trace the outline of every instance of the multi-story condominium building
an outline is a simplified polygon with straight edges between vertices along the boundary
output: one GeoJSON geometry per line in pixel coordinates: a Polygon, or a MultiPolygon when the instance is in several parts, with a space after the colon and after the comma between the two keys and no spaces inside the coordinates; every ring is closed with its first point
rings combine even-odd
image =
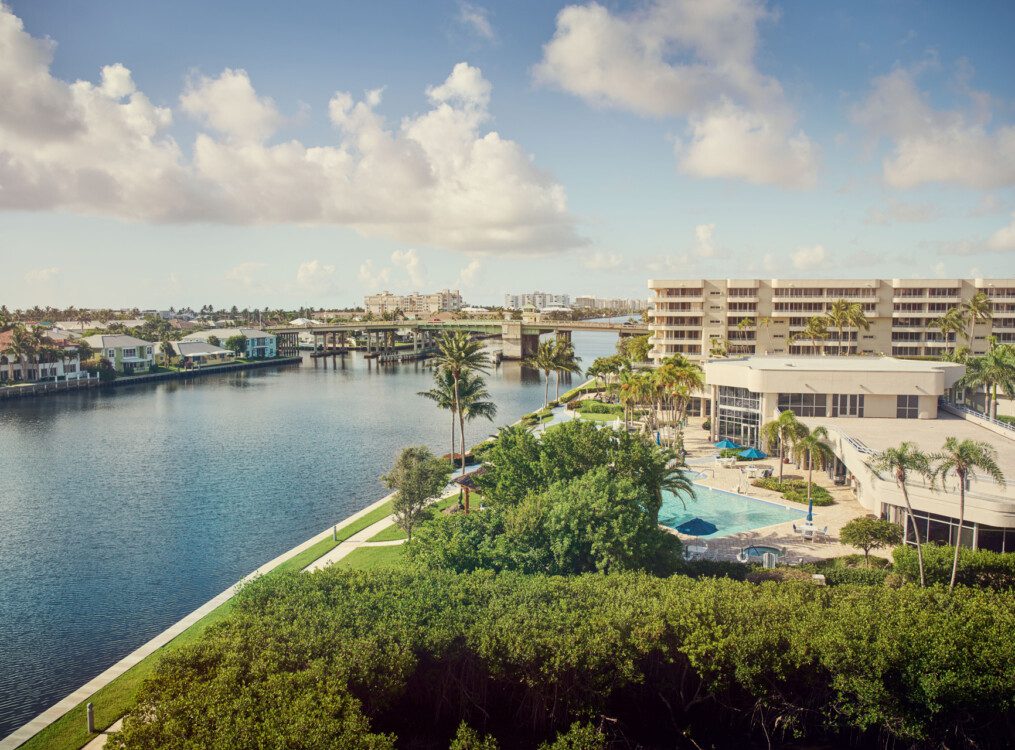
{"type": "Polygon", "coordinates": [[[691,358],[705,358],[718,347],[731,356],[757,354],[811,354],[849,352],[859,354],[884,354],[904,357],[938,355],[967,344],[975,354],[984,352],[992,335],[1001,343],[1015,343],[1015,279],[872,279],[804,280],[782,279],[712,280],[706,279],[652,280],[647,283],[652,293],[650,301],[651,355],[654,361],[679,353],[691,358]],[[975,323],[969,343],[963,336],[941,331],[935,323],[951,309],[969,301],[977,292],[984,292],[993,304],[992,320],[975,323]],[[860,304],[870,325],[869,331],[846,326],[841,333],[836,326],[828,325],[828,338],[812,341],[802,336],[811,318],[824,315],[840,299],[860,304]]]}
{"type": "Polygon", "coordinates": [[[538,310],[542,310],[546,308],[563,308],[570,307],[570,295],[562,294],[556,294],[537,291],[530,293],[513,294],[507,293],[504,297],[504,308],[514,310],[519,310],[531,306],[538,310]]]}
{"type": "Polygon", "coordinates": [[[277,356],[277,343],[276,336],[254,328],[238,327],[236,328],[217,328],[196,332],[185,337],[182,342],[208,342],[214,337],[220,346],[224,346],[229,339],[241,335],[246,339],[246,349],[241,355],[248,359],[256,359],[271,358],[277,356]]]}
{"type": "Polygon", "coordinates": [[[399,295],[386,291],[364,297],[364,307],[367,312],[377,316],[393,314],[398,310],[407,316],[416,317],[443,312],[455,312],[461,309],[463,304],[462,297],[459,290],[444,289],[430,294],[414,293],[403,295],[399,295]]]}
{"type": "Polygon", "coordinates": [[[641,299],[611,298],[604,298],[587,295],[575,296],[573,307],[576,309],[591,310],[600,309],[611,309],[616,310],[620,309],[629,310],[642,310],[646,308],[648,304],[646,300],[641,299]]]}
{"type": "Polygon", "coordinates": [[[125,375],[150,372],[154,364],[154,344],[125,334],[98,334],[82,339],[93,349],[95,353],[109,361],[118,374],[125,375]]]}

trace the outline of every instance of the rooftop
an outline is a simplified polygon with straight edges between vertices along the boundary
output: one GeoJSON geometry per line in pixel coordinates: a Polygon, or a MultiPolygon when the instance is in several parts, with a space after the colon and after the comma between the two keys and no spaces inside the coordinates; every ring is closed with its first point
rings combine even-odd
{"type": "Polygon", "coordinates": [[[709,360],[707,365],[739,367],[762,371],[869,372],[891,372],[920,373],[955,370],[961,374],[962,365],[940,361],[900,359],[891,357],[859,356],[751,356],[747,357],[715,360],[709,360]]]}

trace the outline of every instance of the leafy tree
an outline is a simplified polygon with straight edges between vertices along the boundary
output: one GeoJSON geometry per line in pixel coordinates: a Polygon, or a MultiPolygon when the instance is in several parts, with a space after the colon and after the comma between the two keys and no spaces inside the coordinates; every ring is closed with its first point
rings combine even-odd
{"type": "Polygon", "coordinates": [[[844,543],[862,550],[864,554],[865,567],[869,567],[869,554],[871,550],[898,545],[902,540],[902,530],[895,524],[889,521],[873,517],[862,517],[851,520],[840,529],[840,540],[844,543]]]}
{"type": "Polygon", "coordinates": [[[389,488],[396,492],[392,502],[393,513],[396,524],[405,531],[410,541],[414,529],[428,516],[430,502],[439,497],[447,484],[450,472],[445,463],[436,457],[426,447],[403,448],[392,469],[381,478],[389,488]]]}
{"type": "Polygon", "coordinates": [[[480,735],[477,731],[470,727],[463,721],[459,726],[456,734],[449,747],[449,750],[498,750],[499,746],[495,738],[489,735],[480,735]]]}
{"type": "Polygon", "coordinates": [[[949,591],[954,589],[958,568],[962,528],[964,521],[966,486],[967,482],[976,478],[979,469],[1001,486],[1005,485],[1004,475],[997,463],[997,451],[989,443],[967,439],[961,440],[948,436],[941,452],[931,458],[936,461],[931,474],[932,480],[946,482],[949,475],[954,475],[958,481],[959,501],[959,515],[958,520],[959,536],[956,540],[949,591]]]}
{"type": "MultiPolygon", "coordinates": [[[[238,356],[243,354],[246,352],[247,340],[243,334],[237,334],[227,338],[224,343],[224,347],[232,351],[238,356]]],[[[212,343],[210,339],[215,338],[214,336],[209,338],[209,344],[212,343]]]]}
{"type": "Polygon", "coordinates": [[[218,336],[210,335],[207,339],[208,343],[214,346],[221,346],[221,342],[218,336]]]}
{"type": "Polygon", "coordinates": [[[911,473],[921,475],[929,479],[931,475],[930,459],[928,455],[920,450],[916,444],[908,441],[902,443],[897,447],[888,448],[872,456],[867,462],[868,468],[878,479],[883,479],[882,473],[891,473],[903,495],[909,521],[915,539],[918,562],[920,587],[926,586],[923,558],[923,550],[919,527],[915,520],[909,496],[907,483],[911,473]]]}

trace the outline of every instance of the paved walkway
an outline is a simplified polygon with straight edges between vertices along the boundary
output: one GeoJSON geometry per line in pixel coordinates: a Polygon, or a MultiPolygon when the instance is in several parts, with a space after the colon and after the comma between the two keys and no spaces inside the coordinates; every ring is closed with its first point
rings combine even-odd
{"type": "Polygon", "coordinates": [[[304,570],[309,571],[314,571],[322,569],[331,565],[347,556],[353,551],[362,547],[393,546],[401,545],[407,540],[401,539],[373,542],[367,541],[394,523],[394,517],[390,515],[357,533],[340,543],[326,554],[309,564],[304,570]]]}

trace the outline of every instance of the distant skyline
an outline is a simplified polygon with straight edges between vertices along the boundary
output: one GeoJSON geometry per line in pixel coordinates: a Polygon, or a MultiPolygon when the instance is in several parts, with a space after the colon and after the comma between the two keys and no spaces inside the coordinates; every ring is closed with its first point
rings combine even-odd
{"type": "Polygon", "coordinates": [[[1015,55],[1010,40],[1015,14],[1012,3],[763,3],[744,0],[577,3],[440,1],[350,4],[307,0],[297,4],[39,0],[0,4],[0,303],[16,309],[39,305],[95,307],[340,307],[361,304],[364,293],[460,288],[468,303],[498,304],[506,292],[536,290],[615,297],[646,297],[649,277],[1015,277],[1015,55]]]}

